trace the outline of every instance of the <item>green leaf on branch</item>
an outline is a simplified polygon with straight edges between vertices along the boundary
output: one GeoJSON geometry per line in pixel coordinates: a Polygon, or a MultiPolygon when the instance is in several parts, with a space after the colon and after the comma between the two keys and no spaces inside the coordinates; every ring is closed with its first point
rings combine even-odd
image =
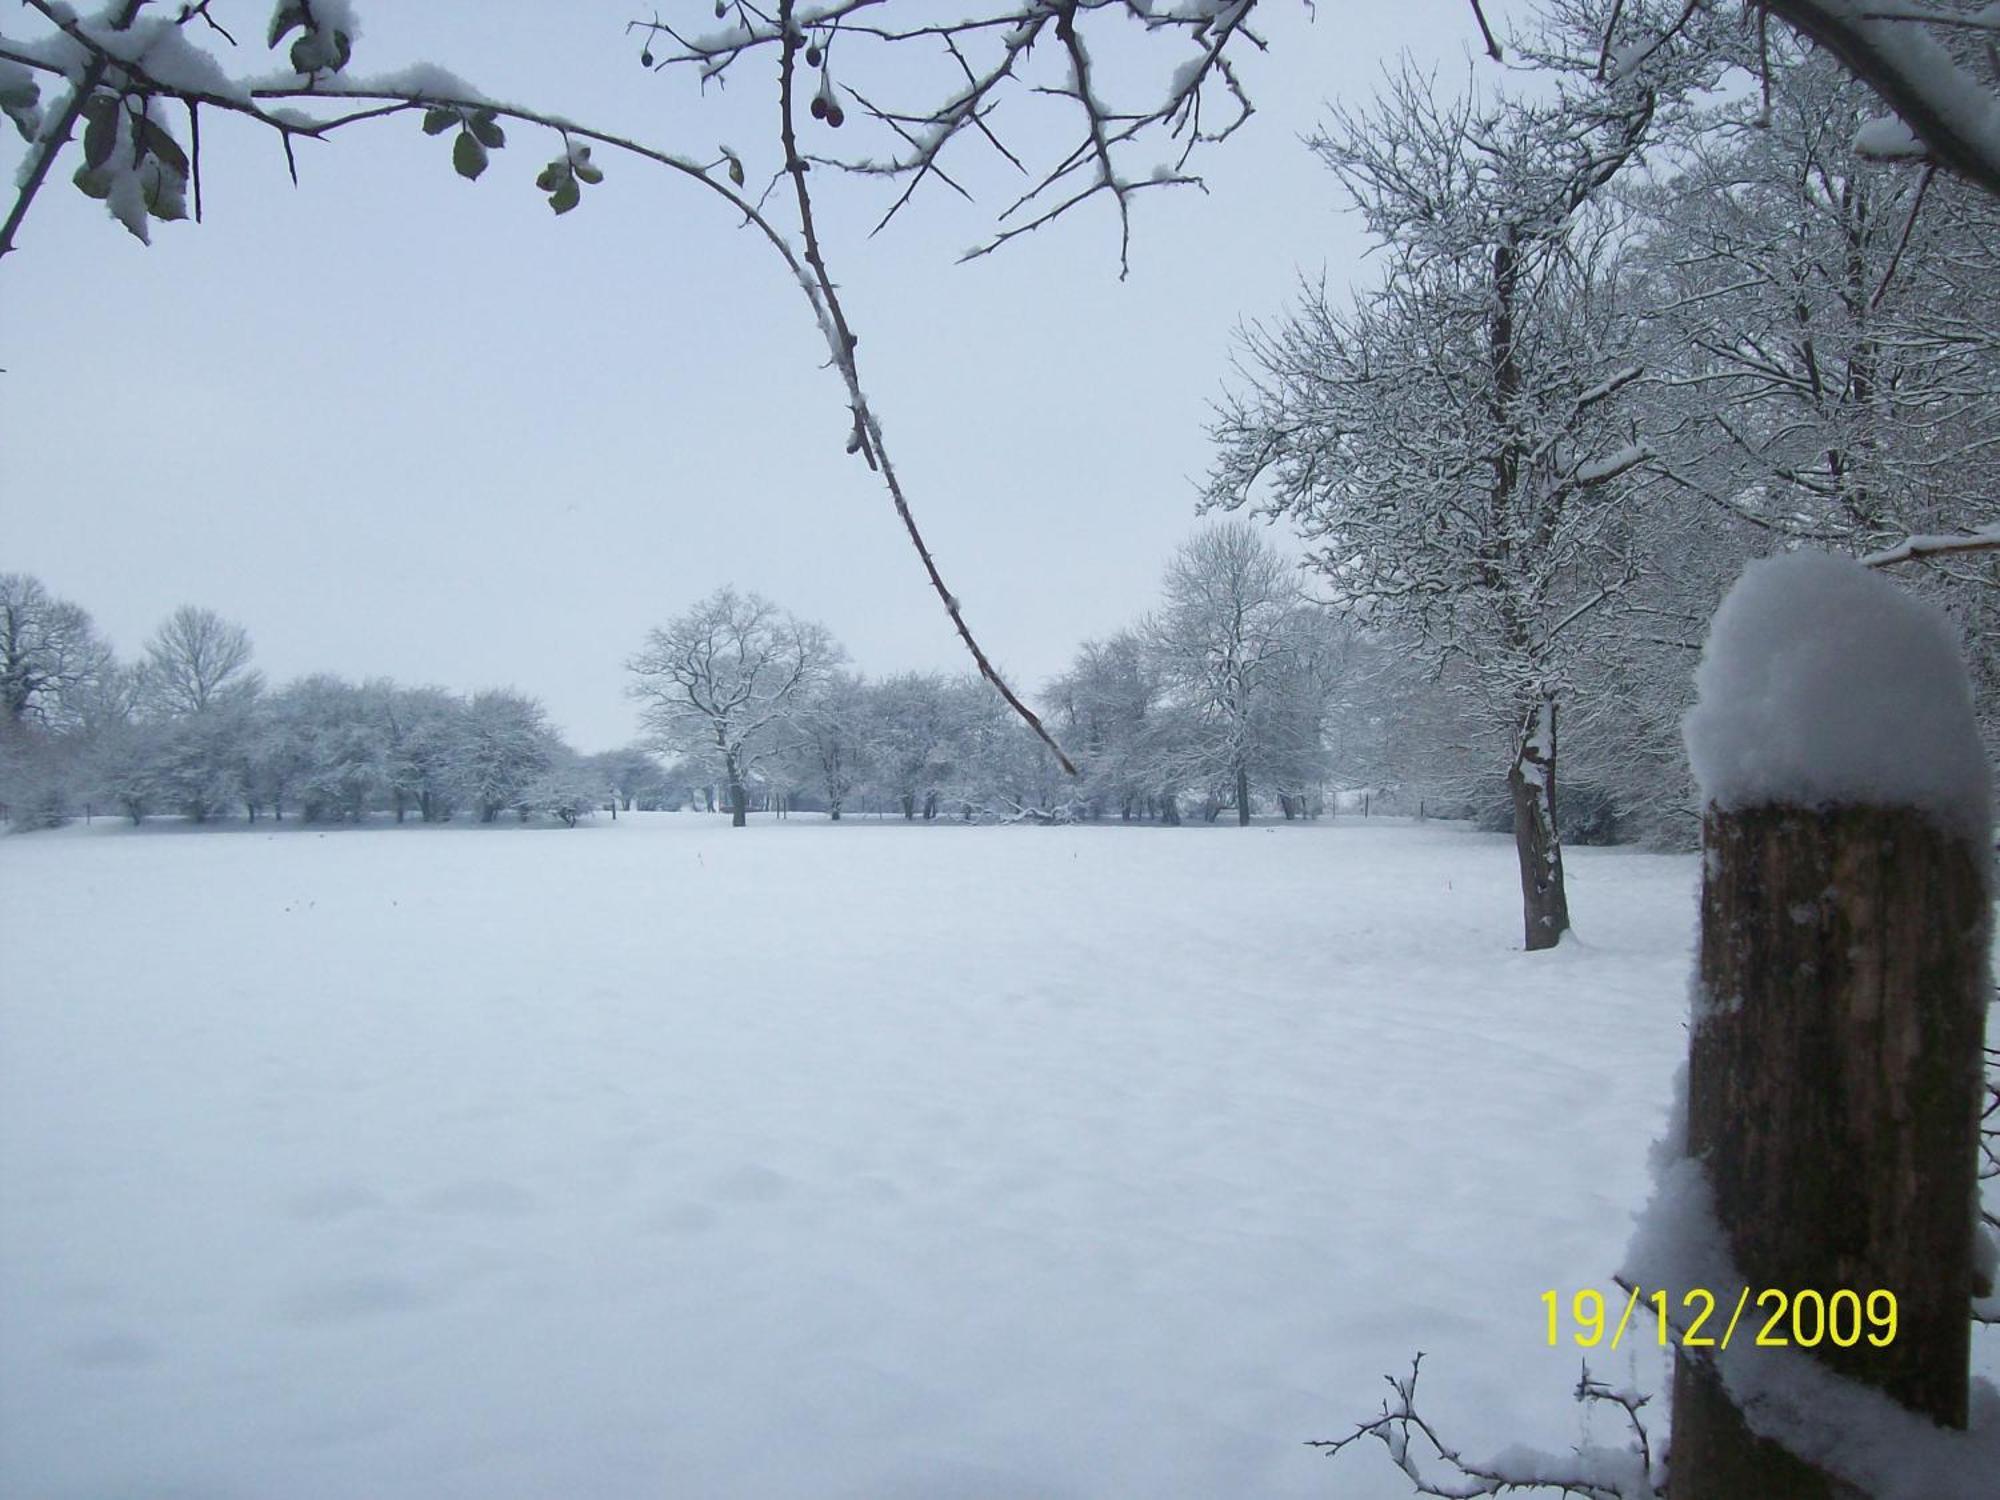
{"type": "Polygon", "coordinates": [[[0,112],[4,112],[13,122],[22,139],[32,144],[36,140],[41,124],[39,86],[32,77],[26,77],[14,82],[0,82],[0,112]]]}
{"type": "Polygon", "coordinates": [[[604,171],[588,161],[577,161],[573,167],[574,175],[584,183],[595,185],[600,184],[604,179],[604,171]]]}
{"type": "Polygon", "coordinates": [[[546,193],[554,192],[569,174],[568,163],[562,158],[557,158],[546,165],[535,179],[536,188],[546,193]]]}
{"type": "Polygon", "coordinates": [[[310,75],[318,71],[340,72],[351,58],[351,38],[344,31],[308,31],[293,42],[289,53],[292,69],[303,75],[310,75]]]}
{"type": "Polygon", "coordinates": [[[499,149],[505,146],[505,135],[493,111],[488,108],[475,112],[469,121],[469,129],[486,148],[499,149]]]}
{"type": "Polygon", "coordinates": [[[86,166],[78,168],[73,177],[74,184],[87,196],[102,201],[108,198],[112,184],[112,176],[107,168],[86,166]]]}
{"type": "Polygon", "coordinates": [[[457,111],[443,107],[433,107],[426,110],[423,119],[423,129],[426,134],[435,136],[462,123],[461,118],[457,111]]]}
{"type": "Polygon", "coordinates": [[[581,195],[579,186],[574,176],[566,175],[562,182],[551,195],[549,201],[552,209],[558,216],[567,213],[579,204],[581,195]]]}
{"type": "Polygon", "coordinates": [[[458,173],[469,180],[476,180],[488,166],[488,155],[481,143],[469,130],[463,130],[456,139],[453,154],[453,164],[458,173]]]}
{"type": "Polygon", "coordinates": [[[109,159],[116,143],[118,103],[111,95],[98,94],[85,102],[82,112],[87,120],[83,144],[85,160],[88,168],[102,167],[109,159]]]}

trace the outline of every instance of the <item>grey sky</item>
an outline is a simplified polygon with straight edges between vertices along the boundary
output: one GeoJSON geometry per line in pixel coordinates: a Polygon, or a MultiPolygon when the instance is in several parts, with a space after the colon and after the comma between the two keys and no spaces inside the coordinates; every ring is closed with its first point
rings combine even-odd
{"type": "MultiPolygon", "coordinates": [[[[867,672],[967,666],[873,475],[842,451],[846,412],[803,301],[775,258],[694,190],[637,163],[601,158],[609,179],[560,221],[530,184],[554,138],[517,130],[477,184],[452,174],[448,145],[403,116],[300,151],[303,189],[292,190],[274,140],[216,124],[204,133],[206,224],[161,226],[146,250],[60,177],[35,206],[0,286],[0,563],[87,607],[126,657],[177,603],[202,603],[246,624],[274,681],[317,669],[467,689],[507,683],[538,695],[580,749],[607,748],[635,733],[621,665],[648,629],[723,582],[753,589],[829,626],[867,672]]],[[[1130,279],[1118,281],[1114,216],[1096,205],[987,259],[956,266],[1004,198],[969,207],[932,190],[876,240],[862,237],[888,200],[876,184],[819,177],[831,261],[860,334],[864,377],[941,565],[995,659],[1031,691],[1064,666],[1079,641],[1114,630],[1151,605],[1161,564],[1190,528],[1207,405],[1222,384],[1236,322],[1283,308],[1300,269],[1346,281],[1364,242],[1300,140],[1327,98],[1365,96],[1400,47],[1462,73],[1477,33],[1464,0],[1329,1],[1310,24],[1303,4],[1265,7],[1274,50],[1245,69],[1259,112],[1237,138],[1199,162],[1212,190],[1141,195],[1130,279]]],[[[772,169],[769,95],[737,83],[724,101],[700,100],[689,77],[644,72],[624,21],[654,11],[617,0],[362,1],[356,74],[434,60],[483,89],[697,155],[725,139],[745,154],[754,182],[772,169]]],[[[243,21],[241,70],[262,70],[262,4],[224,5],[243,21]]]]}

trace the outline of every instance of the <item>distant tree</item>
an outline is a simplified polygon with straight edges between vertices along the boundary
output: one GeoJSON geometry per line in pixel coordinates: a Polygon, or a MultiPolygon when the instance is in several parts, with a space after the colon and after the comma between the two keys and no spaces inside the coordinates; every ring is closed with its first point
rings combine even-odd
{"type": "Polygon", "coordinates": [[[1051,683],[1044,695],[1066,745],[1070,747],[1080,769],[1080,816],[1096,819],[1114,811],[1122,821],[1154,817],[1169,818],[1170,778],[1162,774],[1163,760],[1156,753],[1163,726],[1165,686],[1155,657],[1137,633],[1123,630],[1101,642],[1085,642],[1068,672],[1051,683]]]}
{"type": "Polygon", "coordinates": [[[795,619],[758,595],[722,588],[664,627],[650,631],[643,649],[627,663],[633,679],[629,692],[642,703],[642,717],[658,746],[702,759],[727,787],[733,826],[743,826],[747,818],[747,779],[754,768],[786,744],[788,722],[823,676],[840,662],[842,652],[822,627],[795,619]]]}
{"type": "Polygon", "coordinates": [[[451,755],[452,777],[483,823],[492,823],[502,810],[519,807],[524,790],[555,763],[559,744],[540,702],[511,690],[489,690],[473,695],[459,719],[451,755]]]}
{"type": "Polygon", "coordinates": [[[384,726],[363,689],[330,674],[318,674],[291,683],[272,701],[268,740],[260,752],[265,766],[295,796],[304,821],[360,821],[386,788],[388,756],[384,726]]]}
{"type": "Polygon", "coordinates": [[[613,801],[613,791],[591,759],[562,753],[554,763],[527,783],[518,796],[516,805],[524,817],[535,814],[553,817],[570,828],[613,801]]]}
{"type": "Polygon", "coordinates": [[[448,821],[464,785],[459,770],[468,710],[465,700],[438,687],[406,688],[387,683],[372,686],[372,694],[384,728],[385,770],[392,806],[399,824],[413,805],[424,823],[448,821]]]}
{"type": "Polygon", "coordinates": [[[1029,731],[974,677],[960,674],[948,683],[947,694],[952,711],[951,753],[938,792],[941,813],[969,821],[1054,823],[1074,820],[1081,809],[1075,779],[1060,766],[1041,741],[1029,731]]]}
{"type": "Polygon", "coordinates": [[[1253,784],[1273,770],[1282,742],[1295,762],[1302,748],[1292,743],[1298,726],[1284,718],[1279,705],[1289,683],[1304,682],[1295,659],[1305,640],[1301,593],[1287,565],[1251,522],[1240,520],[1212,524],[1182,546],[1165,573],[1163,606],[1145,626],[1144,637],[1166,690],[1182,708],[1182,734],[1154,751],[1154,759],[1170,767],[1166,779],[1174,784],[1197,783],[1214,788],[1210,808],[1233,802],[1241,825],[1250,822],[1253,784]]]}
{"type": "Polygon", "coordinates": [[[869,691],[858,676],[831,670],[809,691],[789,719],[791,741],[786,759],[793,763],[793,777],[825,800],[830,820],[839,821],[852,796],[869,774],[869,691]]]}
{"type": "Polygon", "coordinates": [[[146,690],[158,712],[170,715],[197,715],[229,698],[255,692],[258,680],[250,666],[253,650],[247,630],[208,609],[184,604],[163,622],[145,648],[146,690]]]}
{"type": "Polygon", "coordinates": [[[939,789],[953,772],[959,748],[959,705],[944,674],[908,672],[880,679],[867,692],[868,740],[873,768],[872,783],[878,795],[900,810],[906,821],[937,816],[939,789]]]}
{"type": "Polygon", "coordinates": [[[150,786],[154,799],[198,823],[209,821],[239,802],[260,803],[253,790],[244,783],[243,771],[249,759],[253,719],[249,699],[217,705],[200,712],[175,716],[147,715],[143,721],[152,762],[150,786]]]}
{"type": "Polygon", "coordinates": [[[657,806],[671,795],[667,774],[654,753],[640,744],[589,756],[586,761],[607,787],[617,807],[629,811],[635,807],[648,808],[657,806]]]}
{"type": "Polygon", "coordinates": [[[1276,797],[1285,819],[1318,816],[1324,786],[1333,767],[1331,744],[1335,718],[1355,667],[1355,634],[1345,622],[1320,606],[1303,602],[1294,607],[1283,627],[1287,647],[1269,691],[1253,709],[1250,740],[1257,748],[1257,766],[1264,781],[1276,797]]]}
{"type": "Polygon", "coordinates": [[[0,711],[8,728],[33,724],[52,731],[74,722],[77,699],[114,667],[111,650],[98,636],[86,610],[50,595],[38,579],[23,573],[0,574],[0,711]]]}

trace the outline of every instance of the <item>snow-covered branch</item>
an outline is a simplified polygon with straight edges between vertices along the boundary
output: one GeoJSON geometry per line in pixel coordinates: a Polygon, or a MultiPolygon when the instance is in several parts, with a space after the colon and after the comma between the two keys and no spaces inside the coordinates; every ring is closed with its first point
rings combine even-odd
{"type": "Polygon", "coordinates": [[[1309,1443],[1332,1457],[1364,1439],[1379,1441],[1419,1495],[1455,1500],[1512,1493],[1544,1492],[1590,1500],[1646,1500],[1666,1493],[1664,1472],[1659,1472],[1653,1442],[1642,1412],[1651,1399],[1636,1391],[1612,1387],[1591,1377],[1587,1366],[1582,1370],[1573,1396],[1583,1406],[1610,1405],[1622,1411],[1630,1437],[1620,1446],[1585,1445],[1568,1454],[1553,1454],[1517,1445],[1484,1460],[1472,1460],[1446,1441],[1418,1409],[1417,1388],[1423,1354],[1417,1354],[1407,1377],[1385,1376],[1393,1394],[1376,1417],[1360,1423],[1343,1438],[1309,1443]]]}
{"type": "Polygon", "coordinates": [[[1942,556],[2000,550],[2000,522],[1994,522],[1961,535],[1918,535],[1909,537],[1896,545],[1870,554],[1860,559],[1864,566],[1879,568],[1942,556]]]}

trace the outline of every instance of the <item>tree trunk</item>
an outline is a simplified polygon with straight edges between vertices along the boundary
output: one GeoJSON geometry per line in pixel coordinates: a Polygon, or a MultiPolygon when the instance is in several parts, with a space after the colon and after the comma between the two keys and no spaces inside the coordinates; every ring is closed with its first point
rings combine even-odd
{"type": "Polygon", "coordinates": [[[1513,804],[1514,829],[1524,908],[1525,947],[1530,951],[1553,948],[1570,926],[1556,818],[1556,705],[1552,696],[1542,696],[1527,712],[1521,746],[1508,778],[1513,804]]]}
{"type": "MultiPolygon", "coordinates": [[[[1888,1345],[1820,1343],[1808,1352],[1834,1370],[1947,1427],[1966,1425],[1982,1036],[1989,989],[1990,900],[1980,864],[1987,856],[1910,810],[1850,807],[1822,811],[1770,806],[1706,816],[1699,969],[1703,1001],[1690,1039],[1688,1155],[1704,1160],[1718,1218],[1754,1298],[1762,1288],[1894,1293],[1896,1332],[1888,1345]]],[[[1675,1373],[1671,1467],[1673,1500],[1742,1495],[1779,1500],[1825,1500],[1851,1493],[1837,1480],[1750,1431],[1711,1369],[1682,1354],[1675,1373]]]]}
{"type": "Polygon", "coordinates": [[[1247,768],[1239,766],[1236,772],[1236,797],[1239,826],[1247,826],[1250,821],[1250,789],[1247,768]]]}
{"type": "Polygon", "coordinates": [[[746,788],[740,777],[731,776],[728,787],[732,827],[745,827],[747,822],[747,797],[746,788]]]}

